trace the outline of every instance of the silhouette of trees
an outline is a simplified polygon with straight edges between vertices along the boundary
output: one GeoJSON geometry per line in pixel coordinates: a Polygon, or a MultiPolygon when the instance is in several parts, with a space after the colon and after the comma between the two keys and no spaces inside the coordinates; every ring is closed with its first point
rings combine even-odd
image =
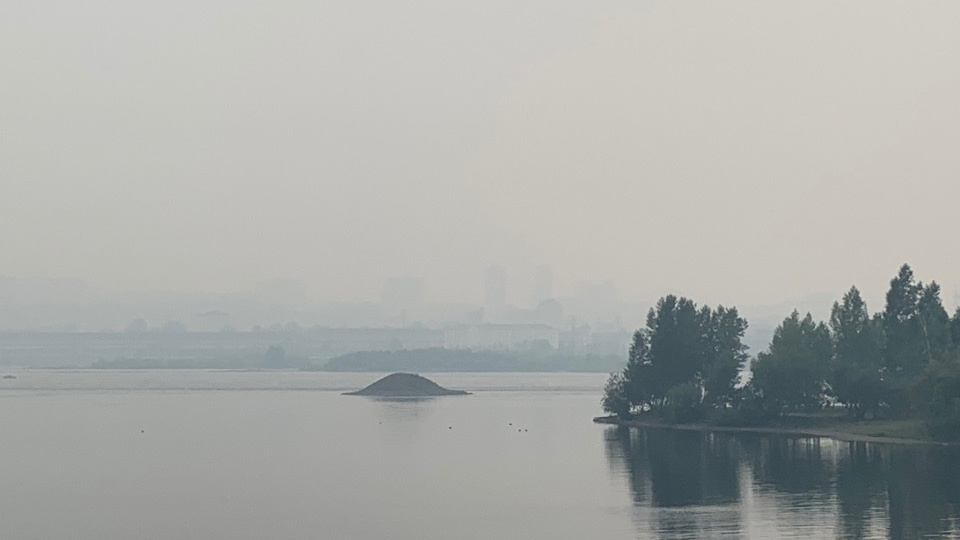
{"type": "Polygon", "coordinates": [[[919,386],[921,391],[916,393],[924,403],[922,408],[928,417],[928,430],[935,439],[942,440],[960,440],[960,350],[930,363],[919,386]]]}
{"type": "Polygon", "coordinates": [[[887,371],[895,376],[915,374],[919,372],[921,364],[919,340],[920,334],[917,306],[922,286],[916,284],[913,273],[909,265],[904,264],[890,283],[890,287],[886,295],[886,305],[883,315],[883,327],[887,342],[884,353],[887,371]]]}
{"type": "Polygon", "coordinates": [[[748,324],[734,308],[700,308],[690,299],[669,295],[660,299],[648,313],[646,327],[636,332],[628,355],[627,365],[622,373],[612,375],[606,389],[603,405],[606,411],[623,416],[631,410],[663,409],[668,403],[678,418],[694,418],[701,405],[717,406],[732,402],[739,373],[747,358],[746,347],[741,341],[748,324]]]}
{"type": "Polygon", "coordinates": [[[937,438],[960,440],[960,307],[951,318],[941,303],[939,284],[918,282],[910,266],[904,263],[890,282],[883,312],[872,315],[855,285],[833,306],[828,325],[795,311],[778,326],[767,350],[759,353],[752,365],[750,381],[739,385],[739,375],[749,356],[741,340],[748,325],[735,308],[698,307],[692,300],[671,295],[661,298],[649,312],[645,327],[635,332],[624,370],[611,376],[604,390],[603,409],[621,417],[640,412],[652,412],[673,422],[688,422],[710,415],[719,422],[742,425],[760,423],[779,415],[814,412],[826,405],[840,403],[858,420],[879,415],[925,414],[931,434],[937,438]]]}
{"type": "Polygon", "coordinates": [[[830,323],[833,338],[834,354],[830,366],[829,383],[834,396],[839,402],[844,404],[860,420],[868,414],[875,416],[886,395],[886,386],[883,379],[883,329],[881,316],[871,318],[858,289],[854,285],[843,297],[841,302],[835,302],[832,309],[830,323]]]}
{"type": "Polygon", "coordinates": [[[823,404],[825,384],[832,352],[832,345],[829,330],[823,323],[815,323],[809,313],[802,320],[795,310],[775,331],[769,350],[759,354],[753,366],[753,377],[751,383],[766,402],[776,411],[781,413],[818,411],[823,404]]]}
{"type": "Polygon", "coordinates": [[[627,378],[624,372],[612,374],[606,383],[601,405],[604,410],[623,418],[628,416],[632,405],[627,397],[627,378]]]}
{"type": "Polygon", "coordinates": [[[953,347],[956,348],[960,347],[960,307],[958,307],[955,312],[950,322],[950,326],[951,342],[953,347]]]}

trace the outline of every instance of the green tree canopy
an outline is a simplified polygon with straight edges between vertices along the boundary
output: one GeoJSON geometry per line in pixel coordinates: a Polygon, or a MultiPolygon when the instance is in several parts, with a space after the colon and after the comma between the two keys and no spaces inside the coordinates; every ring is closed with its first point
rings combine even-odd
{"type": "Polygon", "coordinates": [[[920,334],[920,361],[927,364],[934,359],[939,358],[951,348],[951,337],[950,318],[942,303],[940,296],[940,287],[935,281],[926,286],[921,285],[921,291],[917,304],[917,315],[920,334]]]}
{"type": "Polygon", "coordinates": [[[919,385],[921,390],[922,402],[921,408],[926,414],[928,423],[927,428],[932,437],[938,440],[960,441],[960,351],[953,352],[935,360],[928,365],[922,381],[919,385]]]}
{"type": "Polygon", "coordinates": [[[876,413],[886,394],[886,387],[882,378],[883,360],[882,352],[883,344],[883,334],[882,321],[879,316],[872,319],[857,287],[852,287],[840,301],[833,304],[830,321],[834,345],[834,354],[830,369],[830,385],[836,398],[850,408],[857,417],[861,418],[869,412],[876,413]]]}
{"type": "Polygon", "coordinates": [[[822,323],[815,323],[809,313],[801,320],[799,312],[795,311],[776,329],[768,351],[759,354],[752,367],[753,375],[751,384],[766,402],[782,413],[794,411],[813,411],[822,407],[824,386],[832,353],[832,344],[829,329],[822,323]]]}
{"type": "MultiPolygon", "coordinates": [[[[621,381],[611,381],[607,391],[622,391],[631,407],[646,408],[662,405],[669,391],[681,385],[693,384],[697,389],[698,400],[715,405],[729,402],[733,399],[734,389],[741,368],[747,360],[747,348],[741,341],[748,324],[734,308],[719,307],[714,310],[706,306],[699,308],[693,301],[686,298],[671,295],[661,298],[648,314],[646,328],[635,333],[621,381]]],[[[621,403],[615,397],[611,396],[604,403],[621,403]]]]}
{"type": "Polygon", "coordinates": [[[913,270],[905,263],[890,283],[890,287],[886,295],[886,305],[883,316],[883,327],[886,338],[885,361],[889,373],[895,377],[915,375],[922,369],[920,338],[921,333],[918,315],[918,303],[923,287],[915,282],[913,270]]]}
{"type": "Polygon", "coordinates": [[[705,359],[701,374],[706,403],[716,406],[729,404],[733,401],[735,387],[741,371],[749,360],[748,347],[741,342],[748,325],[746,320],[740,317],[736,308],[726,308],[721,305],[711,312],[704,314],[706,325],[705,359]]]}
{"type": "Polygon", "coordinates": [[[952,348],[956,350],[960,350],[960,307],[958,307],[950,321],[950,328],[952,348]]]}

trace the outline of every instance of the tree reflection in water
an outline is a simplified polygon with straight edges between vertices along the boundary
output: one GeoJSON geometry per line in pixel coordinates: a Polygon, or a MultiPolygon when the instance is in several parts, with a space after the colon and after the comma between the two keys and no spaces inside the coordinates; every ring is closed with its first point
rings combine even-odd
{"type": "Polygon", "coordinates": [[[890,537],[896,539],[909,539],[950,534],[953,538],[960,538],[960,456],[955,449],[922,447],[918,448],[894,447],[882,452],[889,507],[890,537]]]}
{"type": "Polygon", "coordinates": [[[606,431],[607,454],[613,466],[618,458],[625,463],[621,470],[627,475],[635,506],[641,512],[636,516],[638,526],[650,526],[652,535],[674,538],[738,537],[738,532],[742,530],[737,504],[740,495],[738,470],[739,456],[731,440],[704,433],[667,430],[634,430],[622,428],[611,428],[606,431]]]}
{"type": "Polygon", "coordinates": [[[925,446],[885,445],[769,435],[735,435],[661,429],[608,428],[604,434],[611,471],[626,478],[634,501],[635,519],[641,537],[678,538],[738,537],[883,538],[960,537],[960,449],[925,446]]]}

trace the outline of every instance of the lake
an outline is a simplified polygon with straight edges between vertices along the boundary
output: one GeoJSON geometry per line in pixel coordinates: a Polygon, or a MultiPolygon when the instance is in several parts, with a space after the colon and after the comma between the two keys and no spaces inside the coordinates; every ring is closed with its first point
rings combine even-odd
{"type": "Polygon", "coordinates": [[[36,371],[15,371],[16,379],[0,379],[0,539],[391,539],[904,538],[960,538],[960,450],[937,447],[846,443],[825,439],[626,429],[595,424],[604,374],[428,374],[433,381],[474,395],[409,401],[390,401],[339,395],[374,382],[379,374],[272,372],[156,371],[36,371]]]}

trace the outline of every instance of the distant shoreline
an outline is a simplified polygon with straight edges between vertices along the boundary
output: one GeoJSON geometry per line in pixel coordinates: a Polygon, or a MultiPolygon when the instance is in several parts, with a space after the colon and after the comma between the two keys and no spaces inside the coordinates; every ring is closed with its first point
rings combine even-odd
{"type": "MultiPolygon", "coordinates": [[[[593,423],[630,427],[668,429],[688,431],[780,435],[825,438],[846,442],[856,442],[911,445],[925,445],[951,447],[960,447],[960,442],[940,442],[930,439],[881,435],[876,431],[872,434],[854,431],[849,428],[870,428],[877,430],[892,423],[836,423],[826,427],[756,426],[752,427],[726,426],[699,423],[683,424],[671,423],[653,419],[639,419],[623,420],[613,416],[593,417],[593,423]]],[[[897,421],[897,427],[914,426],[921,424],[919,420],[897,421]]]]}

